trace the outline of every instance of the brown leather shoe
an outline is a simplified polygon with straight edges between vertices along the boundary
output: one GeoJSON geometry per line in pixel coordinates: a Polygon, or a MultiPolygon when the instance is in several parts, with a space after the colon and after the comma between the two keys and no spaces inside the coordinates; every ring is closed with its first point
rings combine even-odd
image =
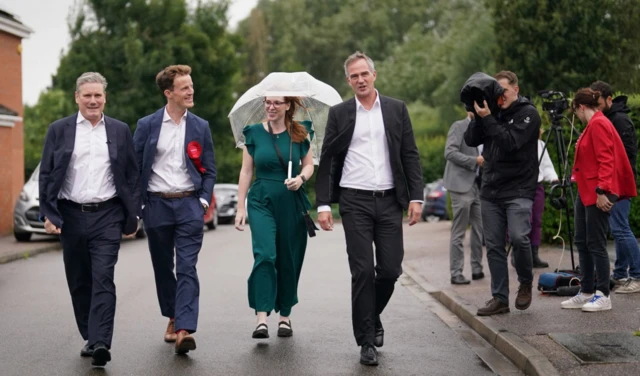
{"type": "Polygon", "coordinates": [[[515,302],[515,307],[519,310],[525,310],[531,305],[532,297],[532,284],[520,284],[517,294],[515,302]]]}
{"type": "Polygon", "coordinates": [[[508,304],[504,304],[494,297],[490,300],[486,302],[486,306],[478,309],[477,314],[479,316],[489,316],[498,314],[509,313],[510,311],[508,304]]]}
{"type": "Polygon", "coordinates": [[[164,337],[164,341],[167,342],[176,342],[177,336],[175,332],[175,320],[169,320],[169,321],[164,337]]]}
{"type": "Polygon", "coordinates": [[[185,354],[191,350],[195,350],[196,346],[195,339],[188,332],[183,330],[178,333],[175,346],[175,352],[178,354],[185,354]]]}

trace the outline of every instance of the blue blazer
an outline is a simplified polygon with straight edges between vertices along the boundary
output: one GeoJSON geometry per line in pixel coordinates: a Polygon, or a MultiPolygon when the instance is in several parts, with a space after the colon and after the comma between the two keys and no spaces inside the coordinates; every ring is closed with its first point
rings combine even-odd
{"type": "MultiPolygon", "coordinates": [[[[74,149],[78,114],[70,116],[53,122],[48,128],[41,160],[39,178],[39,190],[40,218],[46,217],[57,227],[62,228],[63,221],[57,206],[59,193],[65,180],[67,169],[74,149]]],[[[126,220],[123,226],[123,233],[130,234],[136,231],[138,210],[140,206],[139,176],[132,139],[131,132],[127,124],[113,118],[104,116],[108,148],[111,165],[117,197],[119,197],[125,209],[126,220]]]]}
{"type": "MultiPolygon", "coordinates": [[[[190,112],[187,112],[184,152],[187,163],[187,170],[193,182],[198,197],[203,198],[210,204],[216,179],[216,169],[213,142],[208,122],[190,112]],[[201,163],[206,170],[202,175],[187,155],[187,146],[191,141],[196,141],[202,146],[201,163]]],[[[158,141],[163,119],[164,107],[154,113],[139,120],[133,139],[137,161],[141,174],[140,184],[142,195],[142,203],[147,204],[147,193],[152,166],[156,153],[158,141]]],[[[140,206],[139,212],[142,217],[140,206]]]]}

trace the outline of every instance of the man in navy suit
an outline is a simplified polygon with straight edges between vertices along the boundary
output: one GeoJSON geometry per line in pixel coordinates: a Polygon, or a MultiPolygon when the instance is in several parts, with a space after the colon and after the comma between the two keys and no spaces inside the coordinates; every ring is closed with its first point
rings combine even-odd
{"type": "Polygon", "coordinates": [[[81,356],[92,356],[94,366],[104,366],[111,358],[110,352],[116,304],[116,294],[114,282],[114,268],[117,261],[122,233],[130,235],[136,233],[139,202],[139,176],[131,134],[128,125],[103,114],[106,97],[107,81],[100,73],[88,72],[77,78],[75,97],[80,112],[56,121],[49,126],[42,155],[39,178],[40,217],[45,221],[45,228],[48,233],[60,235],[66,275],[78,328],[83,338],[88,341],[81,351],[81,356]]]}
{"type": "Polygon", "coordinates": [[[141,185],[143,205],[142,213],[155,275],[157,293],[162,315],[170,319],[164,338],[165,342],[175,342],[175,353],[185,353],[196,348],[195,340],[191,335],[197,328],[199,305],[199,282],[196,269],[197,258],[202,245],[204,217],[210,203],[216,178],[216,170],[212,138],[208,122],[189,112],[193,105],[194,91],[190,67],[185,65],[171,65],[157,74],[156,83],[167,100],[167,105],[154,113],[139,120],[134,136],[135,150],[141,173],[141,185]],[[174,249],[176,272],[174,276],[174,249]]]}

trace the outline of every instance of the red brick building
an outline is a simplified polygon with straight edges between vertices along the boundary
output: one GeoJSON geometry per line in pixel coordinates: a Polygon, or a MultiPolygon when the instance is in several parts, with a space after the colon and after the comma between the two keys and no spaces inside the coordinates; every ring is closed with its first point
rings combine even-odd
{"type": "Polygon", "coordinates": [[[24,172],[24,148],[22,116],[23,112],[22,91],[22,39],[28,37],[33,31],[24,25],[12,14],[0,9],[0,235],[10,233],[13,225],[13,208],[25,181],[24,172]]]}

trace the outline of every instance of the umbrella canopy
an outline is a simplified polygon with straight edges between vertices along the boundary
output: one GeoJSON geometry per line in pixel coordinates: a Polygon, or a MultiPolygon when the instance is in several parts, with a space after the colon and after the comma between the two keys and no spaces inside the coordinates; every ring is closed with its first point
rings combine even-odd
{"type": "Polygon", "coordinates": [[[248,125],[263,122],[266,118],[263,101],[266,96],[285,96],[300,97],[305,108],[299,110],[294,119],[299,121],[308,120],[312,122],[314,134],[314,138],[311,142],[313,151],[314,163],[318,164],[327,121],[328,113],[330,107],[342,102],[342,98],[336,90],[327,84],[316,79],[306,72],[295,72],[291,73],[279,72],[274,72],[265,77],[260,83],[251,88],[239,98],[228,115],[237,147],[243,147],[244,141],[243,128],[248,125]]]}

